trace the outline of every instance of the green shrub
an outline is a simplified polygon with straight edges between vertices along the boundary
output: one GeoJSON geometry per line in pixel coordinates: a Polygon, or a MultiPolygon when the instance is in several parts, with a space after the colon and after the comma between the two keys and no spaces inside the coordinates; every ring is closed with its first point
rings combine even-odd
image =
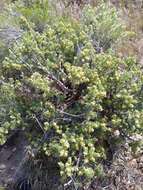
{"type": "Polygon", "coordinates": [[[54,7],[50,1],[50,4],[48,0],[41,1],[43,0],[23,0],[18,0],[9,6],[9,12],[16,24],[22,28],[24,31],[25,29],[26,31],[27,27],[21,18],[25,17],[31,25],[36,31],[42,32],[45,28],[45,27],[50,21],[50,16],[52,20],[57,16],[55,10],[54,12],[54,7]]]}
{"type": "MultiPolygon", "coordinates": [[[[73,20],[70,18],[59,18],[56,22],[49,24],[43,33],[39,33],[32,30],[26,32],[21,40],[10,49],[9,56],[4,59],[2,66],[2,73],[4,80],[2,87],[8,86],[8,98],[15,98],[9,101],[15,103],[13,108],[17,110],[16,115],[15,127],[21,122],[26,126],[34,130],[34,136],[32,132],[30,137],[32,145],[39,148],[47,157],[51,156],[56,159],[60,169],[60,173],[64,180],[73,179],[77,179],[83,182],[92,178],[97,175],[101,175],[102,171],[101,161],[106,158],[108,149],[107,142],[110,137],[120,138],[140,131],[143,123],[142,118],[143,113],[142,96],[142,70],[135,60],[131,58],[121,59],[112,54],[106,53],[97,54],[92,38],[89,38],[89,33],[86,26],[82,22],[73,20]]],[[[113,35],[110,29],[110,38],[113,42],[120,34],[113,29],[113,35]]],[[[99,19],[92,25],[96,28],[96,22],[98,28],[100,21],[100,16],[99,19]]],[[[3,125],[0,129],[4,130],[9,127],[3,125]]],[[[99,13],[103,19],[104,14],[104,10],[99,13]]],[[[87,16],[92,20],[95,14],[87,16]]],[[[12,122],[7,120],[8,124],[12,126],[10,122],[12,122]]],[[[1,95],[0,101],[4,102],[1,95]]],[[[89,9],[93,13],[94,9],[89,9]]],[[[111,23],[110,27],[114,27],[111,23]]],[[[6,106],[8,104],[6,99],[6,106]]]]}
{"type": "Polygon", "coordinates": [[[5,143],[9,133],[11,131],[18,128],[19,127],[21,127],[21,116],[17,106],[17,103],[15,99],[14,84],[13,86],[12,82],[7,83],[0,81],[1,82],[0,87],[0,122],[0,145],[4,144],[5,143]]]}
{"type": "Polygon", "coordinates": [[[81,23],[82,21],[84,27],[88,34],[90,39],[91,39],[93,44],[97,51],[98,52],[105,51],[111,47],[112,47],[114,43],[118,41],[122,38],[126,36],[126,32],[124,32],[125,26],[123,26],[123,21],[120,19],[119,18],[117,14],[117,10],[113,7],[109,7],[109,5],[104,3],[100,3],[100,5],[94,8],[93,8],[90,6],[86,6],[83,10],[83,14],[81,19],[81,23]]]}

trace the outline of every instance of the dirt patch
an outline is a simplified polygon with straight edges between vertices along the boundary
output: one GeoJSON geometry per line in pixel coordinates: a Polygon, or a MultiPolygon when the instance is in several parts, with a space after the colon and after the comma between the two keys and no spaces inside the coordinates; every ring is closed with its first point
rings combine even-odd
{"type": "Polygon", "coordinates": [[[110,164],[109,162],[109,167],[107,161],[105,167],[105,175],[104,177],[95,179],[91,185],[88,189],[89,190],[142,190],[143,188],[143,153],[141,153],[137,156],[133,156],[132,154],[129,146],[125,147],[126,146],[122,146],[120,150],[115,153],[114,158],[110,164]]]}
{"type": "Polygon", "coordinates": [[[24,134],[25,133],[19,132],[11,138],[2,148],[0,152],[0,186],[7,187],[7,185],[13,181],[16,176],[16,174],[23,158],[25,153],[25,149],[28,144],[28,143],[24,134]]]}
{"type": "Polygon", "coordinates": [[[19,190],[17,189],[24,190],[28,189],[24,187],[29,186],[28,190],[57,190],[60,184],[59,170],[58,170],[56,161],[50,158],[44,157],[38,154],[37,150],[36,153],[32,152],[33,151],[30,147],[28,141],[24,132],[23,131],[17,133],[13,135],[12,136],[1,149],[0,152],[0,187],[4,187],[8,190],[19,190]]]}

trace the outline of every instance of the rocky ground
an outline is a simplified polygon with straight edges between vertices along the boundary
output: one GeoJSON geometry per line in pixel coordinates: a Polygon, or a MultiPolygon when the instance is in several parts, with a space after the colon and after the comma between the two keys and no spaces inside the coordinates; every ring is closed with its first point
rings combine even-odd
{"type": "Polygon", "coordinates": [[[121,147],[121,149],[114,156],[114,158],[110,166],[105,169],[105,176],[103,179],[95,180],[93,184],[93,190],[138,190],[142,190],[143,188],[143,154],[140,154],[137,156],[136,157],[132,155],[130,149],[128,145],[125,145],[121,147]]]}
{"type": "Polygon", "coordinates": [[[1,148],[0,153],[0,186],[6,187],[19,177],[20,173],[20,167],[23,161],[23,159],[25,156],[25,152],[27,145],[27,141],[23,133],[19,132],[21,133],[17,133],[1,148]]]}

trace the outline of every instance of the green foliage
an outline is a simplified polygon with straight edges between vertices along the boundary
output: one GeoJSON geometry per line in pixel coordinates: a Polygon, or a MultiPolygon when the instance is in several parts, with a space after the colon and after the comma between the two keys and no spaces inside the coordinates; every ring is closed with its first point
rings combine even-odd
{"type": "Polygon", "coordinates": [[[1,90],[0,104],[9,107],[11,111],[7,113],[7,109],[0,115],[7,115],[7,117],[1,125],[1,130],[13,129],[22,123],[26,126],[33,129],[35,135],[31,134],[30,138],[33,145],[38,145],[40,139],[40,151],[44,153],[47,157],[51,156],[57,160],[60,169],[60,173],[65,181],[70,178],[75,178],[83,182],[92,178],[96,175],[102,175],[102,170],[101,161],[106,158],[108,138],[115,136],[115,131],[119,131],[117,138],[127,135],[133,134],[140,131],[143,123],[142,86],[143,79],[142,74],[142,70],[135,60],[131,58],[121,59],[112,54],[106,52],[97,54],[97,50],[94,44],[97,38],[97,43],[103,44],[107,41],[111,41],[107,48],[121,36],[120,27],[116,21],[117,16],[113,10],[106,7],[105,12],[105,5],[97,8],[96,14],[94,9],[86,7],[86,13],[88,22],[81,22],[84,18],[78,21],[73,20],[70,18],[58,18],[55,22],[51,22],[42,33],[36,32],[31,28],[24,34],[22,39],[9,50],[9,56],[5,58],[2,64],[2,71],[1,76],[4,80],[1,90]],[[90,28],[92,36],[89,39],[89,34],[90,28]]]}
{"type": "Polygon", "coordinates": [[[48,0],[28,0],[28,1],[23,0],[19,0],[9,6],[9,8],[11,15],[14,15],[13,20],[15,20],[15,24],[16,22],[18,26],[20,26],[24,31],[27,27],[23,21],[23,16],[29,22],[34,29],[40,32],[42,32],[47,24],[49,21],[50,23],[50,16],[54,18],[57,15],[54,15],[53,7],[51,3],[50,4],[48,0]]]}
{"type": "Polygon", "coordinates": [[[5,190],[5,187],[0,187],[0,190],[5,190]]]}
{"type": "Polygon", "coordinates": [[[92,41],[93,44],[97,51],[97,52],[104,51],[108,49],[118,40],[127,35],[124,32],[124,27],[122,21],[123,20],[120,20],[117,14],[117,12],[115,8],[106,4],[104,3],[100,3],[100,5],[94,8],[93,8],[90,6],[86,6],[83,10],[83,15],[81,21],[82,22],[83,22],[84,27],[92,41]]]}
{"type": "Polygon", "coordinates": [[[2,62],[5,57],[8,53],[8,51],[6,45],[5,46],[4,42],[0,41],[0,51],[1,49],[0,54],[0,62],[2,62]]]}
{"type": "Polygon", "coordinates": [[[0,144],[1,146],[4,142],[5,144],[6,138],[7,138],[10,131],[14,129],[16,129],[21,126],[21,116],[18,110],[17,104],[15,98],[14,87],[12,83],[13,82],[8,82],[10,83],[4,83],[0,85],[0,96],[1,94],[0,101],[0,144]]]}

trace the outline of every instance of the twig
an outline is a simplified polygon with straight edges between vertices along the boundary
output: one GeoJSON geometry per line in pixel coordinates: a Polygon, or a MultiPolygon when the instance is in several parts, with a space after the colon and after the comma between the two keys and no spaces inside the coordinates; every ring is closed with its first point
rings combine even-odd
{"type": "Polygon", "coordinates": [[[61,90],[66,94],[70,92],[72,92],[72,90],[71,90],[67,87],[63,84],[65,83],[63,83],[59,80],[52,74],[48,72],[48,79],[50,79],[54,81],[54,83],[55,81],[58,86],[58,88],[59,86],[61,90]]]}
{"type": "Polygon", "coordinates": [[[66,112],[63,111],[58,109],[57,111],[62,114],[64,114],[71,117],[78,118],[82,118],[86,115],[85,114],[81,114],[77,115],[66,112]]]}
{"type": "Polygon", "coordinates": [[[69,178],[71,178],[68,182],[64,184],[64,188],[68,187],[69,186],[73,183],[75,190],[78,190],[75,184],[75,182],[72,176],[69,178]]]}
{"type": "Polygon", "coordinates": [[[76,165],[77,169],[79,166],[82,154],[82,150],[80,148],[79,154],[76,165]]]}
{"type": "Polygon", "coordinates": [[[122,130],[120,130],[121,134],[121,136],[125,137],[126,138],[131,141],[134,141],[134,139],[133,139],[129,136],[122,130]]]}
{"type": "Polygon", "coordinates": [[[72,181],[73,182],[71,178],[67,183],[64,184],[64,188],[71,185],[72,181]]]}
{"type": "Polygon", "coordinates": [[[72,176],[70,177],[73,183],[75,190],[78,190],[75,184],[75,181],[72,176]]]}
{"type": "Polygon", "coordinates": [[[42,126],[40,122],[36,116],[35,114],[34,116],[33,116],[38,124],[38,125],[44,134],[45,134],[45,131],[42,126]]]}

